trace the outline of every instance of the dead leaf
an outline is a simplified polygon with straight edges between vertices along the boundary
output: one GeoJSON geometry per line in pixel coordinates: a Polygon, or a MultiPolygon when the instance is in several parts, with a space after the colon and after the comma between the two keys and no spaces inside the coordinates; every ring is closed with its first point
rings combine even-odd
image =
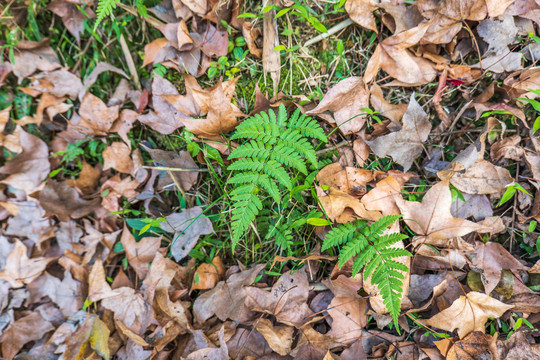
{"type": "Polygon", "coordinates": [[[126,256],[129,263],[135,271],[139,279],[144,279],[148,271],[150,262],[153,260],[156,253],[160,249],[161,237],[146,237],[141,239],[137,242],[125,224],[120,240],[126,252],[126,256]]]}
{"type": "Polygon", "coordinates": [[[170,252],[177,262],[179,261],[188,255],[191,250],[196,244],[200,235],[207,235],[214,232],[212,224],[208,218],[202,214],[203,211],[201,207],[194,207],[189,209],[185,209],[178,213],[174,213],[166,217],[166,221],[161,224],[161,228],[165,231],[174,234],[170,252]]]}
{"type": "Polygon", "coordinates": [[[84,12],[80,10],[77,4],[63,0],[54,0],[46,7],[61,18],[64,25],[73,36],[74,36],[78,43],[80,42],[80,35],[84,28],[84,20],[95,18],[95,14],[91,7],[85,8],[84,12]]]}
{"type": "MultiPolygon", "coordinates": [[[[280,52],[274,50],[279,44],[278,28],[275,10],[270,10],[265,15],[263,23],[264,42],[263,43],[263,69],[265,76],[269,73],[273,83],[274,95],[277,95],[280,78],[281,62],[280,52]]],[[[277,0],[268,0],[267,5],[277,4],[277,0]]]]}
{"type": "MultiPolygon", "coordinates": [[[[199,169],[199,168],[188,151],[181,151],[178,153],[167,151],[146,148],[145,150],[149,152],[156,166],[173,169],[199,169]]],[[[172,187],[170,186],[180,186],[182,191],[189,191],[197,183],[199,172],[194,171],[172,170],[160,170],[157,188],[160,189],[167,189],[172,187]]]]}
{"type": "Polygon", "coordinates": [[[190,290],[208,290],[214,288],[224,275],[225,273],[225,266],[219,257],[215,256],[211,264],[207,263],[204,263],[199,266],[194,276],[193,282],[190,290]]]}
{"type": "Polygon", "coordinates": [[[197,323],[203,323],[215,314],[220,320],[224,321],[228,319],[234,320],[238,320],[244,310],[244,303],[247,295],[244,286],[251,285],[260,272],[265,266],[265,264],[260,264],[251,268],[238,273],[232,274],[226,281],[222,281],[216,285],[213,289],[200,295],[195,301],[193,307],[194,318],[197,323]]]}
{"type": "Polygon", "coordinates": [[[45,39],[40,42],[19,41],[18,48],[14,52],[14,62],[12,63],[13,73],[18,79],[19,84],[26,78],[38,70],[45,72],[54,70],[61,67],[57,56],[53,49],[49,45],[49,39],[45,39]],[[20,46],[24,44],[26,46],[20,46]]]}
{"type": "Polygon", "coordinates": [[[102,100],[90,93],[87,93],[82,100],[81,105],[79,109],[79,113],[81,120],[79,123],[73,124],[74,125],[83,132],[88,134],[102,136],[107,134],[118,117],[119,113],[119,106],[114,106],[108,107],[102,100]]]}
{"type": "Polygon", "coordinates": [[[263,53],[261,49],[257,46],[256,41],[261,34],[260,28],[255,27],[253,23],[247,21],[242,24],[242,33],[248,47],[250,53],[258,58],[262,58],[263,53]]]}
{"type": "Polygon", "coordinates": [[[396,203],[402,212],[404,220],[413,232],[423,237],[426,244],[446,246],[448,240],[459,236],[463,236],[474,231],[481,232],[489,232],[494,230],[483,223],[477,223],[453,217],[450,211],[451,203],[451,193],[447,182],[441,181],[430,188],[423,198],[421,203],[417,202],[406,201],[399,197],[395,197],[396,203]]]}
{"type": "Polygon", "coordinates": [[[384,216],[389,215],[396,215],[400,214],[400,210],[396,203],[394,197],[401,195],[402,185],[395,178],[390,175],[377,183],[376,187],[363,196],[361,201],[368,211],[380,211],[384,216]]]}
{"type": "Polygon", "coordinates": [[[345,4],[345,9],[349,15],[350,18],[359,25],[369,30],[376,32],[378,31],[373,13],[377,8],[377,4],[372,0],[348,0],[345,4]]]}
{"type": "Polygon", "coordinates": [[[506,189],[506,185],[513,183],[513,179],[508,170],[502,167],[496,166],[489,162],[484,160],[478,160],[474,165],[463,172],[456,172],[450,180],[451,184],[461,191],[470,194],[488,194],[500,197],[506,189]]]}
{"type": "Polygon", "coordinates": [[[331,329],[327,335],[332,337],[337,341],[344,344],[348,344],[353,342],[362,335],[363,328],[367,325],[368,316],[367,315],[367,300],[363,298],[337,297],[336,295],[332,300],[327,309],[328,314],[332,317],[332,324],[331,329]]]}
{"type": "Polygon", "coordinates": [[[484,294],[476,292],[469,292],[466,296],[462,296],[449,307],[427,320],[422,321],[427,325],[448,331],[453,331],[457,328],[459,337],[463,338],[471,332],[476,331],[485,332],[484,328],[486,321],[490,318],[498,318],[504,314],[507,310],[513,308],[513,305],[507,305],[499,301],[484,294]]]}
{"type": "Polygon", "coordinates": [[[408,49],[418,43],[426,33],[430,25],[429,23],[423,23],[418,26],[387,38],[380,42],[368,63],[364,75],[364,79],[366,83],[371,83],[375,78],[380,68],[396,80],[392,85],[415,86],[428,83],[434,79],[436,75],[435,70],[431,62],[423,58],[417,57],[411,53],[408,49]]]}
{"type": "Polygon", "coordinates": [[[402,104],[394,105],[387,102],[383,95],[382,90],[378,85],[372,85],[370,89],[370,102],[374,110],[376,111],[381,115],[389,119],[396,124],[400,124],[400,122],[408,107],[406,104],[402,104]]]}
{"type": "Polygon", "coordinates": [[[256,323],[256,328],[259,333],[263,335],[267,342],[270,348],[282,356],[288,355],[291,351],[293,340],[293,336],[294,328],[289,326],[280,326],[278,325],[274,326],[270,320],[264,318],[260,318],[256,323]]]}
{"type": "Polygon", "coordinates": [[[372,141],[366,141],[372,150],[380,157],[384,157],[389,155],[407,171],[411,166],[414,160],[422,153],[423,145],[431,131],[432,126],[426,114],[421,107],[412,95],[407,110],[403,116],[403,127],[398,131],[379,137],[372,141]]]}
{"type": "Polygon", "coordinates": [[[28,194],[34,192],[41,183],[47,178],[50,171],[49,154],[47,144],[37,137],[21,130],[20,137],[20,143],[23,151],[18,155],[7,162],[0,169],[0,174],[9,175],[0,181],[2,183],[24,191],[28,194]]]}
{"type": "Polygon", "coordinates": [[[360,200],[344,192],[335,189],[335,188],[331,188],[326,196],[319,196],[320,203],[330,220],[339,223],[345,223],[353,221],[357,218],[371,220],[376,220],[382,216],[378,211],[368,211],[360,200]]]}
{"type": "Polygon", "coordinates": [[[134,171],[134,166],[133,161],[130,156],[131,152],[128,146],[122,142],[114,142],[103,151],[104,166],[103,170],[106,170],[112,168],[122,173],[130,174],[134,171]]]}
{"type": "Polygon", "coordinates": [[[169,288],[173,279],[181,270],[180,266],[170,259],[165,257],[158,251],[157,251],[145,279],[144,278],[143,284],[149,287],[153,287],[157,290],[169,288]]]}
{"type": "Polygon", "coordinates": [[[53,180],[49,180],[41,192],[39,198],[40,204],[48,214],[57,216],[62,221],[69,221],[70,218],[77,219],[82,217],[94,211],[99,208],[101,202],[99,198],[88,200],[81,198],[77,191],[66,183],[53,180]]]}
{"type": "Polygon", "coordinates": [[[307,300],[309,288],[306,272],[302,269],[292,274],[288,272],[282,275],[274,285],[270,292],[254,287],[247,287],[244,289],[247,295],[246,300],[246,305],[251,311],[263,312],[275,316],[278,321],[285,324],[299,328],[307,321],[307,317],[312,313],[307,304],[307,300]]]}
{"type": "Polygon", "coordinates": [[[481,273],[481,280],[484,285],[486,294],[489,295],[495,288],[501,279],[501,274],[502,270],[511,270],[518,280],[521,278],[518,270],[526,271],[528,268],[523,265],[508,252],[501,244],[494,242],[488,242],[486,243],[478,243],[475,252],[469,255],[472,260],[471,268],[481,273]]]}
{"type": "Polygon", "coordinates": [[[495,344],[496,338],[478,331],[474,331],[467,336],[462,340],[455,342],[449,350],[446,356],[446,360],[469,360],[485,358],[489,359],[495,357],[496,349],[495,344]]]}
{"type": "Polygon", "coordinates": [[[17,320],[6,330],[1,339],[3,359],[9,360],[13,359],[17,353],[21,350],[26,343],[39,340],[44,337],[47,332],[54,330],[54,326],[48,321],[47,321],[36,311],[17,320]]]}
{"type": "Polygon", "coordinates": [[[155,76],[152,85],[152,101],[154,111],[139,116],[138,120],[143,123],[162,134],[168,135],[184,125],[182,120],[187,117],[177,110],[166,100],[161,95],[178,95],[178,90],[167,80],[159,76],[155,76]]]}
{"type": "Polygon", "coordinates": [[[526,337],[525,333],[520,331],[516,331],[508,340],[498,340],[496,346],[497,344],[498,355],[500,359],[511,360],[526,360],[524,359],[536,360],[540,359],[540,347],[536,344],[530,344],[526,337]]]}
{"type": "Polygon", "coordinates": [[[322,100],[317,107],[305,113],[311,115],[324,114],[320,116],[325,120],[339,127],[342,133],[346,135],[360,131],[364,125],[366,118],[366,113],[365,109],[369,108],[369,92],[361,77],[349,77],[339,82],[327,92],[322,100]]]}
{"type": "Polygon", "coordinates": [[[28,258],[26,246],[20,241],[16,239],[15,242],[15,246],[6,259],[6,264],[4,269],[0,273],[0,279],[9,282],[12,288],[16,289],[30,283],[40,276],[47,266],[54,258],[46,258],[42,257],[34,258],[28,258]]]}

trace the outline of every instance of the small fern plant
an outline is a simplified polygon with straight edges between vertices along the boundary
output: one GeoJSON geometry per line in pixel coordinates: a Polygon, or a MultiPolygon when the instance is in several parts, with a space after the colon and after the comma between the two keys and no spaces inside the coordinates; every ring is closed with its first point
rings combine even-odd
{"type": "MultiPolygon", "coordinates": [[[[308,175],[308,168],[310,164],[317,170],[317,159],[314,145],[309,141],[314,139],[326,142],[327,138],[323,130],[315,120],[302,114],[298,108],[289,119],[285,106],[281,104],[278,111],[261,112],[245,120],[236,128],[236,132],[232,135],[231,140],[244,139],[243,143],[232,151],[228,158],[232,163],[228,168],[233,174],[227,182],[233,189],[229,194],[232,201],[232,213],[231,222],[233,251],[239,240],[245,235],[256,218],[263,209],[267,212],[268,208],[267,198],[276,203],[278,208],[282,208],[282,200],[286,194],[289,198],[298,179],[299,174],[308,175]]],[[[285,242],[290,239],[290,232],[286,229],[277,232],[270,230],[267,234],[283,235],[285,242]]],[[[275,224],[274,229],[281,225],[275,224]]]]}
{"type": "Polygon", "coordinates": [[[95,31],[104,18],[111,15],[116,7],[117,5],[117,0],[99,0],[98,6],[96,10],[96,19],[94,27],[94,31],[95,31]]]}
{"type": "Polygon", "coordinates": [[[364,268],[364,279],[370,279],[371,283],[375,284],[382,296],[383,302],[393,319],[396,329],[398,329],[398,319],[401,309],[401,295],[403,291],[403,281],[405,277],[402,272],[408,272],[410,268],[394,259],[404,256],[412,256],[410,252],[404,249],[391,246],[396,243],[407,238],[405,234],[395,233],[383,235],[384,230],[402,216],[400,215],[389,215],[381,218],[370,226],[366,220],[357,220],[351,223],[341,224],[329,231],[323,243],[321,252],[335,246],[340,248],[339,261],[340,268],[349,260],[354,258],[352,270],[353,277],[364,268]]]}

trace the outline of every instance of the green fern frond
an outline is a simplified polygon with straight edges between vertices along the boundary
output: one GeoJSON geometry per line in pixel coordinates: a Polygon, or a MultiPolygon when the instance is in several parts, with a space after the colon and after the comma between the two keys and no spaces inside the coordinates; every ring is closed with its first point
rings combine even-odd
{"type": "Polygon", "coordinates": [[[387,228],[401,216],[393,215],[383,217],[368,227],[366,220],[358,220],[353,223],[341,224],[331,230],[327,235],[322,246],[323,251],[333,246],[340,246],[339,267],[343,266],[348,260],[353,259],[352,275],[354,276],[364,269],[363,276],[365,280],[370,279],[380,292],[384,303],[398,330],[398,319],[401,309],[401,296],[403,289],[404,272],[408,272],[410,268],[395,259],[407,256],[413,256],[406,249],[391,247],[396,243],[407,238],[405,234],[395,233],[382,235],[387,228]]]}
{"type": "MultiPolygon", "coordinates": [[[[316,166],[317,160],[314,146],[307,138],[317,139],[327,142],[325,134],[316,121],[296,111],[293,116],[293,122],[288,119],[286,107],[281,104],[277,111],[272,110],[267,113],[261,113],[244,120],[237,128],[231,139],[247,139],[244,143],[232,150],[227,159],[234,161],[227,169],[234,172],[227,183],[234,187],[229,194],[232,201],[232,230],[233,248],[249,228],[250,224],[259,216],[263,206],[263,202],[269,197],[281,206],[282,193],[285,189],[289,192],[293,190],[293,178],[297,180],[298,172],[307,175],[307,166],[308,162],[316,166]],[[289,126],[291,122],[294,127],[289,126]]],[[[280,228],[279,235],[275,234],[276,242],[285,242],[292,234],[291,230],[285,230],[280,228]]]]}
{"type": "Polygon", "coordinates": [[[327,138],[322,128],[318,125],[317,121],[305,115],[304,114],[300,115],[300,109],[297,109],[293,115],[289,120],[288,127],[290,129],[294,129],[300,132],[304,136],[312,138],[317,139],[323,142],[327,142],[327,138]]]}
{"type": "Polygon", "coordinates": [[[103,20],[106,16],[110,16],[113,12],[114,9],[116,8],[117,4],[116,0],[99,0],[98,6],[96,10],[96,21],[94,27],[94,31],[96,30],[99,25],[103,20]]]}

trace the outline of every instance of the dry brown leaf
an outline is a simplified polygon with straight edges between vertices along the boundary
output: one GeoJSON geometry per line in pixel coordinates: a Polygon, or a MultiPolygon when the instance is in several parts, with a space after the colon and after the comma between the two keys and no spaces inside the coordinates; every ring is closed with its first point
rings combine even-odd
{"type": "Polygon", "coordinates": [[[378,32],[378,31],[373,13],[377,8],[377,3],[373,0],[347,0],[345,4],[345,8],[351,19],[359,25],[371,31],[378,32]]]}
{"type": "Polygon", "coordinates": [[[523,148],[519,146],[522,139],[519,135],[515,135],[510,137],[502,139],[492,144],[490,151],[490,155],[491,159],[495,162],[502,158],[515,160],[516,161],[521,161],[525,154],[523,148]]]}
{"type": "Polygon", "coordinates": [[[157,290],[162,289],[168,289],[170,286],[173,279],[181,270],[180,266],[170,259],[163,256],[161,252],[157,251],[152,261],[151,260],[152,264],[145,279],[144,280],[143,284],[149,287],[153,287],[157,290]]]}
{"type": "Polygon", "coordinates": [[[264,318],[260,318],[256,323],[256,328],[259,333],[263,335],[267,342],[270,348],[282,356],[288,355],[291,351],[293,340],[293,336],[294,328],[289,326],[280,326],[278,325],[274,326],[270,320],[264,318]]]}
{"type": "Polygon", "coordinates": [[[48,321],[43,318],[37,310],[17,320],[5,331],[1,339],[3,359],[12,360],[15,356],[23,347],[27,342],[36,341],[44,337],[47,332],[54,330],[54,326],[48,321]]]}
{"type": "Polygon", "coordinates": [[[119,112],[119,106],[114,106],[108,107],[102,100],[90,93],[87,93],[82,100],[79,110],[81,121],[72,125],[74,125],[83,132],[93,135],[106,135],[110,130],[114,122],[118,118],[119,112]]]}
{"type": "Polygon", "coordinates": [[[404,167],[404,171],[408,171],[414,160],[422,153],[423,145],[431,131],[432,126],[426,114],[421,107],[412,95],[407,110],[403,116],[403,127],[398,131],[379,137],[372,141],[366,141],[372,150],[380,157],[384,157],[390,155],[398,163],[404,167]]]}
{"type": "Polygon", "coordinates": [[[30,283],[40,276],[47,266],[53,259],[41,257],[28,259],[26,246],[20,241],[16,239],[14,249],[7,255],[5,268],[0,273],[0,279],[9,282],[12,288],[18,288],[30,283]]]}
{"type": "Polygon", "coordinates": [[[376,176],[380,174],[380,172],[370,170],[351,167],[344,167],[339,163],[334,163],[326,166],[318,172],[317,179],[321,185],[325,185],[350,194],[351,195],[365,195],[367,184],[375,181],[376,176]]]}
{"type": "Polygon", "coordinates": [[[250,53],[260,59],[263,54],[262,49],[258,48],[256,41],[261,34],[260,28],[254,26],[253,23],[247,21],[242,24],[242,33],[248,47],[250,53]]]}
{"type": "MultiPolygon", "coordinates": [[[[274,95],[277,95],[280,78],[281,64],[281,60],[280,51],[276,51],[274,50],[279,44],[278,28],[275,10],[271,10],[265,14],[263,25],[264,40],[263,45],[263,69],[265,76],[269,73],[273,83],[274,95]]],[[[266,5],[278,4],[278,0],[269,0],[266,5]]]]}
{"type": "Polygon", "coordinates": [[[187,129],[194,134],[203,138],[215,139],[220,138],[222,134],[226,134],[233,130],[238,124],[237,118],[245,115],[231,102],[230,91],[234,92],[236,81],[223,83],[221,81],[211,88],[200,91],[193,90],[193,97],[204,113],[207,108],[208,112],[206,119],[196,119],[188,118],[182,120],[187,129]]]}
{"type": "Polygon", "coordinates": [[[195,273],[192,285],[190,290],[208,290],[213,289],[225,274],[226,269],[225,266],[221,260],[221,258],[216,256],[213,260],[211,264],[207,263],[204,263],[200,265],[195,273]]]}
{"type": "Polygon", "coordinates": [[[367,65],[364,76],[364,80],[368,83],[372,82],[375,78],[380,68],[396,80],[392,85],[415,86],[428,83],[435,78],[436,72],[431,62],[423,58],[417,57],[411,53],[408,49],[418,43],[426,33],[430,25],[429,23],[423,23],[418,26],[387,38],[382,41],[377,47],[367,65]]]}
{"type": "Polygon", "coordinates": [[[527,339],[525,332],[517,331],[507,340],[498,340],[496,345],[498,353],[499,359],[512,360],[540,360],[540,346],[537,344],[531,344],[527,339]]]}
{"type": "Polygon", "coordinates": [[[115,318],[123,323],[133,331],[138,332],[133,329],[144,328],[148,318],[153,316],[153,312],[151,306],[145,301],[141,295],[131,288],[123,287],[113,290],[106,281],[103,263],[98,259],[94,264],[89,275],[89,299],[94,302],[101,300],[101,305],[107,309],[111,310],[114,314],[115,318]]]}
{"type": "Polygon", "coordinates": [[[483,160],[479,160],[471,167],[462,172],[456,172],[450,180],[450,183],[462,192],[470,194],[485,194],[494,195],[499,198],[506,190],[506,186],[513,183],[513,179],[508,170],[502,167],[496,166],[488,161],[483,160]]]}
{"type": "Polygon", "coordinates": [[[251,311],[263,312],[275,316],[278,322],[299,328],[307,321],[306,318],[312,314],[307,304],[309,285],[306,273],[302,268],[293,274],[289,272],[282,275],[273,286],[270,292],[254,287],[247,287],[244,289],[247,295],[245,304],[251,311]]]}
{"type": "Polygon", "coordinates": [[[134,164],[131,158],[131,152],[129,148],[125,143],[121,142],[114,142],[103,151],[104,166],[103,170],[107,170],[112,168],[122,173],[131,174],[134,169],[134,164]]]}
{"type": "Polygon", "coordinates": [[[22,149],[21,153],[4,164],[0,169],[0,174],[9,175],[0,181],[2,183],[24,191],[28,194],[34,192],[37,188],[47,177],[50,171],[49,155],[46,143],[37,137],[21,130],[20,135],[20,142],[22,149]]]}
{"type": "Polygon", "coordinates": [[[374,110],[395,123],[399,124],[408,107],[406,104],[402,104],[394,105],[387,102],[383,95],[382,90],[378,85],[373,85],[370,89],[370,102],[374,110]]]}
{"type": "MultiPolygon", "coordinates": [[[[197,169],[199,168],[188,151],[181,151],[178,153],[167,151],[145,148],[150,154],[156,166],[174,169],[174,168],[185,169],[197,169]]],[[[168,170],[170,171],[160,171],[158,180],[157,189],[168,189],[174,186],[180,186],[182,191],[188,191],[197,183],[199,172],[181,171],[168,170]]]]}
{"type": "Polygon", "coordinates": [[[70,217],[76,219],[80,218],[94,211],[99,208],[101,202],[99,198],[88,200],[81,198],[77,191],[66,183],[53,180],[49,180],[41,192],[39,198],[40,205],[48,214],[57,216],[62,221],[69,221],[70,217]]]}
{"type": "Polygon", "coordinates": [[[26,78],[38,70],[46,72],[54,70],[61,67],[60,63],[56,54],[53,49],[49,45],[49,39],[45,39],[40,42],[19,41],[18,48],[14,52],[14,62],[12,63],[13,73],[18,79],[19,84],[26,78]]]}
{"type": "Polygon", "coordinates": [[[476,223],[466,220],[453,217],[450,210],[452,198],[448,182],[441,181],[430,188],[422,200],[422,202],[413,202],[404,200],[396,195],[395,200],[403,215],[404,220],[410,228],[415,233],[422,236],[426,244],[437,245],[446,245],[448,240],[456,237],[463,236],[474,231],[481,232],[494,232],[494,229],[483,223],[476,223]]]}
{"type": "Polygon", "coordinates": [[[91,7],[86,7],[84,11],[81,11],[77,5],[69,1],[61,0],[54,0],[46,7],[61,18],[64,25],[67,29],[75,38],[80,43],[80,35],[84,28],[84,20],[95,18],[95,14],[91,7]]]}
{"type": "Polygon", "coordinates": [[[136,191],[140,184],[137,180],[131,180],[130,176],[121,180],[120,174],[116,174],[116,175],[106,181],[102,186],[100,191],[103,195],[107,189],[109,190],[108,194],[103,197],[101,204],[103,207],[112,212],[120,211],[120,206],[118,200],[124,197],[130,200],[134,198],[140,193],[136,191]]]}
{"type": "Polygon", "coordinates": [[[332,323],[331,330],[326,334],[335,339],[335,341],[345,344],[350,344],[358,338],[362,336],[363,329],[367,324],[368,317],[367,312],[367,300],[363,298],[337,297],[336,295],[332,300],[327,309],[328,314],[332,317],[332,323]]]}
{"type": "Polygon", "coordinates": [[[143,123],[162,134],[167,135],[173,132],[184,125],[182,121],[186,116],[177,110],[166,100],[161,95],[178,95],[178,91],[172,83],[165,79],[159,76],[155,76],[152,85],[152,101],[154,111],[139,116],[138,120],[143,123]]]}
{"type": "Polygon", "coordinates": [[[121,111],[119,118],[115,121],[113,125],[110,129],[111,132],[116,132],[120,137],[128,146],[131,150],[131,142],[127,135],[133,126],[139,115],[136,111],[125,109],[121,111]]]}
{"type": "Polygon", "coordinates": [[[465,338],[454,343],[446,355],[446,360],[470,360],[487,358],[486,359],[494,358],[496,352],[495,342],[497,340],[491,336],[478,331],[474,331],[467,336],[465,338]]]}
{"type": "Polygon", "coordinates": [[[346,135],[360,131],[364,124],[366,119],[365,111],[364,109],[369,108],[369,93],[363,81],[362,77],[349,77],[341,81],[329,90],[317,107],[305,113],[311,115],[323,114],[322,118],[339,127],[342,133],[346,135]],[[331,114],[324,114],[329,111],[331,114]]]}
{"type": "Polygon", "coordinates": [[[222,281],[216,285],[213,289],[200,295],[195,301],[193,307],[194,318],[197,323],[203,323],[215,314],[220,320],[224,321],[228,319],[234,320],[238,320],[244,311],[244,303],[246,298],[246,294],[244,286],[251,285],[260,272],[265,266],[265,264],[260,264],[251,268],[238,273],[232,274],[226,281],[222,281]]]}
{"type": "Polygon", "coordinates": [[[376,187],[363,196],[361,200],[367,210],[374,211],[380,211],[384,216],[389,215],[396,215],[400,214],[400,210],[397,205],[394,197],[401,195],[402,185],[392,176],[390,175],[377,183],[376,187]]]}
{"type": "Polygon", "coordinates": [[[147,237],[143,238],[136,242],[135,239],[126,225],[125,224],[120,240],[125,250],[127,259],[130,265],[135,271],[139,279],[144,279],[148,271],[150,262],[153,260],[156,253],[160,249],[161,237],[147,237]]]}
{"type": "Polygon", "coordinates": [[[334,188],[330,188],[328,194],[324,196],[319,196],[320,203],[326,214],[330,220],[339,223],[345,223],[353,221],[358,218],[362,219],[373,220],[379,219],[382,215],[379,211],[368,211],[360,200],[344,192],[338,190],[334,188]]]}
{"type": "Polygon", "coordinates": [[[503,315],[506,311],[513,308],[515,306],[505,304],[482,293],[474,292],[470,292],[466,296],[462,296],[449,307],[427,320],[422,321],[427,325],[448,331],[453,331],[457,328],[459,337],[463,338],[471,332],[476,331],[485,332],[485,323],[490,318],[498,318],[503,315]]]}
{"type": "Polygon", "coordinates": [[[501,272],[504,270],[511,270],[518,280],[521,278],[518,270],[522,270],[526,271],[528,268],[523,265],[506,250],[501,244],[494,242],[488,242],[486,243],[478,243],[474,253],[470,253],[471,263],[471,268],[481,273],[481,279],[485,289],[485,293],[488,295],[493,291],[501,279],[501,272]]]}
{"type": "Polygon", "coordinates": [[[203,211],[201,207],[195,207],[188,209],[183,209],[181,212],[168,215],[165,222],[161,223],[161,228],[167,232],[174,233],[170,251],[172,256],[173,256],[177,262],[186,257],[196,244],[201,235],[207,235],[214,232],[212,224],[207,216],[202,215],[203,211]]]}

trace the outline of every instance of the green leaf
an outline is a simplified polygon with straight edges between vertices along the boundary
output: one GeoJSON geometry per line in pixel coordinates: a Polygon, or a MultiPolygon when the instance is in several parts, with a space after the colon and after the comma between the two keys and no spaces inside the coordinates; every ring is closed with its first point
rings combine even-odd
{"type": "Polygon", "coordinates": [[[540,116],[538,116],[535,120],[535,122],[534,122],[532,131],[533,135],[540,129],[540,116]]]}
{"type": "Polygon", "coordinates": [[[516,187],[514,186],[509,186],[501,198],[497,206],[498,207],[509,201],[514,195],[516,191],[516,187]]]}
{"type": "Polygon", "coordinates": [[[333,223],[328,220],[323,218],[309,218],[308,220],[307,218],[307,223],[314,226],[325,226],[330,225],[333,223]]]}

